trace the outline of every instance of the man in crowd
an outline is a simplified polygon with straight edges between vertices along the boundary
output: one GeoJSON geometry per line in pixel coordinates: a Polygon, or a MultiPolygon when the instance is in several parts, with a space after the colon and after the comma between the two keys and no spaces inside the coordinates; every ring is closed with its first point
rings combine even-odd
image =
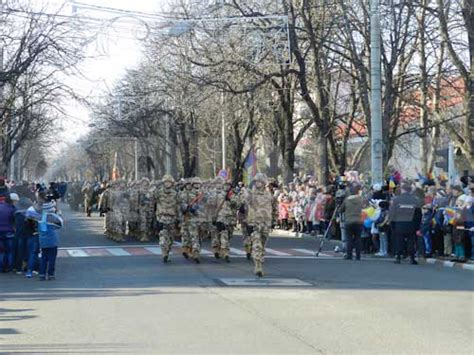
{"type": "Polygon", "coordinates": [[[415,250],[416,236],[421,224],[422,215],[421,208],[422,203],[412,192],[412,185],[408,182],[404,182],[401,187],[401,194],[394,198],[389,210],[389,218],[391,222],[392,231],[395,239],[395,263],[400,264],[402,255],[404,254],[404,245],[406,239],[406,248],[409,255],[411,264],[415,265],[418,263],[415,259],[415,250]]]}
{"type": "Polygon", "coordinates": [[[356,184],[351,187],[349,196],[345,198],[341,205],[340,212],[344,214],[344,220],[345,234],[347,241],[347,252],[345,256],[345,260],[352,260],[353,256],[353,250],[355,247],[356,256],[356,260],[361,260],[361,235],[363,226],[362,223],[362,210],[364,206],[364,201],[360,194],[360,185],[356,184]]]}

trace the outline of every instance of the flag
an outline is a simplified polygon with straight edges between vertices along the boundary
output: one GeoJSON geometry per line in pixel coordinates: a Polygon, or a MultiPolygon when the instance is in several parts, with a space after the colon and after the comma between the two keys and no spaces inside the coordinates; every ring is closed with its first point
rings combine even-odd
{"type": "Polygon", "coordinates": [[[395,181],[393,177],[390,177],[389,183],[389,187],[392,191],[396,186],[396,185],[395,181]]]}
{"type": "Polygon", "coordinates": [[[456,210],[457,209],[448,207],[444,209],[445,223],[445,224],[454,225],[456,224],[456,210]]]}
{"type": "Polygon", "coordinates": [[[118,155],[116,151],[114,157],[114,162],[112,170],[111,179],[113,181],[117,180],[121,177],[120,176],[118,168],[118,155]]]}
{"type": "Polygon", "coordinates": [[[244,177],[243,181],[246,186],[250,186],[251,183],[253,179],[257,173],[257,159],[253,145],[250,151],[244,164],[244,177]]]}

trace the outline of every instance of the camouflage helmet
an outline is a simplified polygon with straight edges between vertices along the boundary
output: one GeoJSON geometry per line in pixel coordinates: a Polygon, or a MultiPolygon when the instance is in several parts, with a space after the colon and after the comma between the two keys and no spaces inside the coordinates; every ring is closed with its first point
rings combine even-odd
{"type": "Polygon", "coordinates": [[[195,177],[191,179],[191,183],[194,184],[198,184],[202,185],[202,181],[199,177],[195,177]]]}
{"type": "Polygon", "coordinates": [[[162,179],[162,183],[170,182],[174,184],[175,182],[174,178],[170,175],[166,174],[167,175],[164,175],[162,179]]]}
{"type": "Polygon", "coordinates": [[[261,173],[257,173],[253,179],[256,182],[261,182],[265,184],[267,181],[267,179],[265,175],[261,173]]]}
{"type": "Polygon", "coordinates": [[[221,185],[225,184],[225,179],[223,177],[219,176],[218,176],[213,179],[212,183],[216,185],[221,185]]]}
{"type": "Polygon", "coordinates": [[[148,186],[149,188],[150,184],[151,184],[149,179],[145,177],[143,177],[143,178],[139,180],[138,184],[143,187],[144,186],[148,186]]]}

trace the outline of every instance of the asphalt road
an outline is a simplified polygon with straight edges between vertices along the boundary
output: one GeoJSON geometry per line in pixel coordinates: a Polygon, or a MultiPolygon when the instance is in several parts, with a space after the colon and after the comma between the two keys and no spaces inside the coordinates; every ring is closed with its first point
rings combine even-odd
{"type": "MultiPolygon", "coordinates": [[[[28,280],[13,274],[0,274],[0,353],[280,353],[435,354],[472,354],[474,350],[474,280],[472,271],[444,268],[434,265],[396,265],[387,259],[378,260],[347,261],[331,256],[328,249],[327,256],[319,259],[300,255],[275,255],[265,261],[266,277],[260,281],[253,277],[251,263],[236,254],[229,265],[207,256],[199,266],[174,254],[171,264],[162,265],[160,255],[140,255],[71,257],[58,258],[56,281],[28,280]]],[[[67,225],[61,234],[61,247],[82,249],[88,247],[128,250],[138,250],[134,241],[119,245],[105,239],[101,232],[101,221],[97,218],[88,219],[66,210],[67,225]]],[[[269,243],[269,248],[279,251],[314,248],[314,240],[274,237],[269,243]]],[[[238,250],[241,243],[237,236],[232,245],[238,250]]]]}

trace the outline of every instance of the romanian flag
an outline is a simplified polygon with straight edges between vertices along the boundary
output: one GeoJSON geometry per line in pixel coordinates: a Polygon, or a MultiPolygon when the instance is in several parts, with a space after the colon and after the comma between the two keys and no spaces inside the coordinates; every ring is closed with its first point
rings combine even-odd
{"type": "Polygon", "coordinates": [[[454,208],[445,208],[444,211],[445,220],[445,224],[454,225],[456,224],[456,209],[454,208]]]}
{"type": "Polygon", "coordinates": [[[115,152],[113,168],[112,169],[111,180],[114,181],[119,179],[120,177],[119,171],[118,168],[118,157],[117,152],[115,152]]]}
{"type": "Polygon", "coordinates": [[[389,180],[389,186],[390,190],[391,190],[395,189],[396,185],[395,180],[392,175],[389,180]]]}
{"type": "Polygon", "coordinates": [[[244,164],[244,172],[243,181],[246,186],[250,186],[251,183],[253,179],[257,173],[257,159],[254,146],[252,146],[250,151],[244,164]]]}

